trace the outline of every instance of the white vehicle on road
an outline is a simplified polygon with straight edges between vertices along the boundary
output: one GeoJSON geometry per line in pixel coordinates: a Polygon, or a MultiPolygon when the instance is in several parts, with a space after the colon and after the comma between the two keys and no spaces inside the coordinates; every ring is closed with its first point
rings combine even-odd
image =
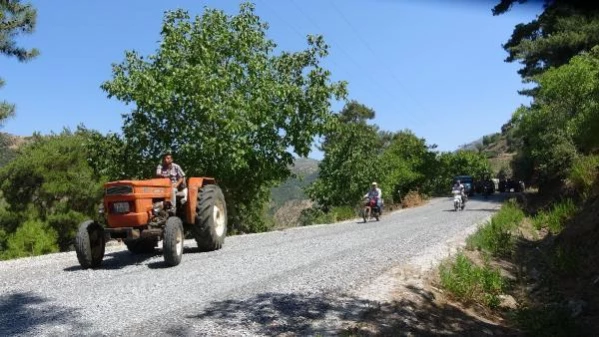
{"type": "Polygon", "coordinates": [[[453,197],[453,201],[454,209],[457,213],[458,210],[463,210],[464,208],[464,204],[462,199],[462,195],[459,189],[453,189],[452,191],[453,197]]]}

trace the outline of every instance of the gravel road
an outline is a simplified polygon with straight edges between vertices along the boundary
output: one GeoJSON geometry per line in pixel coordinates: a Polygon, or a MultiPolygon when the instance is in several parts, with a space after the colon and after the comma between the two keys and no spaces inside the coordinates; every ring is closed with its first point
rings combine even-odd
{"type": "Polygon", "coordinates": [[[25,335],[163,336],[168,335],[250,336],[288,333],[300,335],[332,334],[341,320],[350,319],[374,303],[355,295],[378,276],[398,265],[413,259],[481,222],[499,208],[498,200],[470,200],[465,211],[456,213],[451,210],[451,200],[447,198],[432,199],[427,205],[384,215],[380,222],[360,223],[353,221],[331,225],[315,226],[258,234],[228,237],[222,250],[202,254],[195,250],[195,242],[187,241],[182,263],[175,268],[165,268],[159,249],[155,255],[132,255],[121,246],[107,248],[103,268],[96,270],[81,270],[74,252],[54,254],[39,257],[0,262],[0,336],[25,335]]]}

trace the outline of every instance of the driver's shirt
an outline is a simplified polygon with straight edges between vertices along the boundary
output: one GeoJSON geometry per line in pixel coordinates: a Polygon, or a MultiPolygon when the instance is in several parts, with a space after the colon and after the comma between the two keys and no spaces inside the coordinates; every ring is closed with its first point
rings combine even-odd
{"type": "Polygon", "coordinates": [[[463,193],[464,189],[464,187],[461,183],[460,185],[454,185],[452,189],[452,191],[460,191],[458,192],[463,193]]]}
{"type": "Polygon", "coordinates": [[[380,198],[382,194],[382,193],[380,188],[376,188],[375,190],[370,189],[367,195],[365,195],[369,198],[376,198],[376,197],[380,198]]]}
{"type": "Polygon", "coordinates": [[[158,165],[156,172],[157,175],[165,177],[170,179],[172,183],[176,183],[179,179],[185,177],[185,174],[181,168],[178,164],[172,163],[170,168],[166,167],[162,167],[164,166],[162,164],[158,165]]]}

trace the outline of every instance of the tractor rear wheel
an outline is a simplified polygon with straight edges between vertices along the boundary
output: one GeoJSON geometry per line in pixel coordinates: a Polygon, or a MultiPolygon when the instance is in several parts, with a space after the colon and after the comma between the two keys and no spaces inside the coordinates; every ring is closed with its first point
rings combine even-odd
{"type": "Polygon", "coordinates": [[[157,238],[139,238],[141,239],[124,240],[125,245],[126,243],[127,248],[131,253],[136,254],[146,254],[153,253],[157,244],[157,238]]]}
{"type": "Polygon", "coordinates": [[[165,262],[170,266],[174,266],[178,265],[181,261],[183,252],[184,244],[184,237],[183,224],[180,218],[173,216],[168,219],[164,228],[163,250],[164,258],[165,262]]]}
{"type": "Polygon", "coordinates": [[[201,251],[211,251],[221,249],[224,243],[227,231],[227,212],[225,199],[221,189],[216,185],[210,184],[202,187],[198,193],[198,200],[196,210],[196,217],[194,226],[192,228],[192,232],[197,243],[198,247],[201,251]]]}
{"type": "Polygon", "coordinates": [[[80,224],[75,243],[75,248],[77,257],[80,264],[84,269],[91,268],[95,268],[101,266],[105,251],[105,243],[104,230],[102,226],[92,220],[87,220],[80,224]]]}

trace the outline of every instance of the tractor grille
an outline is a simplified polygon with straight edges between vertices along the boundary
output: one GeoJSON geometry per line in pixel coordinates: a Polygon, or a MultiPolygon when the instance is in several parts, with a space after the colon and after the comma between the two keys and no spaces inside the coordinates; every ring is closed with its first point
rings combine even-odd
{"type": "Polygon", "coordinates": [[[106,195],[118,195],[129,194],[133,192],[133,190],[132,186],[122,185],[120,186],[116,186],[110,187],[106,189],[106,195]]]}

